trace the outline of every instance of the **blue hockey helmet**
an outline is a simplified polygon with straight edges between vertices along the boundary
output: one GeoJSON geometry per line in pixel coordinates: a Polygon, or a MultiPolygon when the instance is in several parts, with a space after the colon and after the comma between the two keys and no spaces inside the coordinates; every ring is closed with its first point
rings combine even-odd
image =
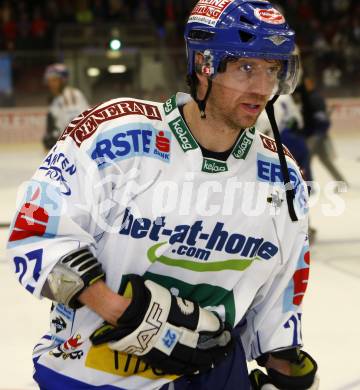
{"type": "Polygon", "coordinates": [[[275,95],[292,93],[296,87],[300,70],[299,56],[294,52],[295,46],[295,32],[291,30],[284,17],[268,0],[200,0],[193,10],[186,25],[185,34],[188,68],[188,75],[193,75],[196,70],[195,63],[195,54],[199,52],[203,54],[208,65],[207,73],[210,78],[214,78],[219,70],[220,63],[227,58],[261,58],[271,60],[281,60],[283,64],[282,70],[279,74],[275,95]]]}

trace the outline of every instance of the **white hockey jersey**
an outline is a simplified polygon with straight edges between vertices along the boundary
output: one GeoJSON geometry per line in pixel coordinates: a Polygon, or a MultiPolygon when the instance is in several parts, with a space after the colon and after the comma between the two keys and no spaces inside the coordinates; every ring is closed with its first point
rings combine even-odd
{"type": "MultiPolygon", "coordinates": [[[[291,180],[296,188],[295,209],[300,221],[293,223],[289,218],[275,142],[252,128],[246,129],[239,138],[227,162],[203,157],[201,150],[177,108],[192,98],[180,93],[163,104],[126,98],[112,100],[83,113],[69,125],[54,148],[49,153],[26,187],[22,202],[13,222],[8,242],[8,255],[20,282],[29,291],[38,298],[48,274],[61,257],[76,248],[89,245],[106,272],[106,282],[113,291],[118,291],[126,275],[134,273],[156,281],[182,297],[197,300],[201,306],[216,311],[232,325],[241,327],[241,335],[248,360],[254,359],[265,352],[302,344],[301,333],[301,307],[309,272],[309,257],[307,233],[307,192],[296,164],[286,150],[291,180]]],[[[93,347],[88,336],[104,322],[101,318],[86,307],[74,310],[60,304],[54,304],[50,316],[50,330],[35,347],[34,356],[38,370],[43,370],[51,382],[52,375],[61,374],[70,383],[84,383],[93,386],[110,385],[105,389],[154,389],[176,378],[163,375],[132,356],[110,350],[106,345],[93,347]]]]}
{"type": "Polygon", "coordinates": [[[49,107],[49,112],[54,119],[54,126],[60,133],[70,122],[73,119],[81,113],[89,108],[89,105],[84,95],[79,89],[68,86],[66,86],[60,95],[54,98],[51,103],[49,107]]]}

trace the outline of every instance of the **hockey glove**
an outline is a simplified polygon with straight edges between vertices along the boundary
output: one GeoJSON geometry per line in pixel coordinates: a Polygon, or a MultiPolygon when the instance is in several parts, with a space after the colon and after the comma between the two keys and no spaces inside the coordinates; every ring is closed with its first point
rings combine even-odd
{"type": "MultiPolygon", "coordinates": [[[[268,369],[268,375],[264,374],[261,370],[257,369],[253,370],[250,374],[250,381],[253,390],[278,390],[276,389],[285,390],[317,390],[319,387],[319,379],[316,375],[317,365],[314,359],[308,354],[305,351],[295,350],[291,350],[297,354],[297,358],[290,361],[291,376],[285,375],[271,368],[268,369]]],[[[284,353],[284,352],[273,353],[273,355],[284,353]]]]}
{"type": "MultiPolygon", "coordinates": [[[[170,291],[154,282],[135,275],[130,275],[126,290],[131,290],[132,301],[118,321],[119,326],[115,327],[106,323],[92,334],[90,338],[95,346],[106,342],[111,349],[140,356],[143,361],[167,374],[183,375],[204,372],[213,367],[226,357],[233,349],[233,342],[230,330],[220,319],[217,314],[201,308],[197,303],[173,296],[170,291]]],[[[127,292],[123,295],[128,296],[127,292]]]]}

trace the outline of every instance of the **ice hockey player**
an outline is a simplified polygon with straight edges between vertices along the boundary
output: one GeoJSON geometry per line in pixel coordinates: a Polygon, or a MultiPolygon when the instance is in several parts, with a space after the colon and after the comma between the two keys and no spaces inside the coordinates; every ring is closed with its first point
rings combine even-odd
{"type": "Polygon", "coordinates": [[[296,164],[287,150],[282,148],[273,118],[272,96],[289,93],[295,88],[299,65],[294,50],[294,34],[281,14],[266,0],[201,0],[190,14],[185,33],[191,95],[179,93],[163,104],[130,98],[114,99],[85,112],[72,121],[32,178],[14,220],[8,242],[8,254],[21,284],[36,297],[45,297],[53,301],[49,330],[34,348],[35,379],[42,389],[232,389],[317,389],[316,361],[304,351],[301,333],[302,304],[309,273],[307,193],[296,164]],[[265,106],[275,131],[275,140],[257,132],[252,126],[265,106]],[[267,370],[252,372],[249,380],[246,359],[256,361],[267,370]]]}
{"type": "Polygon", "coordinates": [[[55,145],[61,133],[70,121],[87,109],[89,105],[83,93],[78,89],[68,85],[69,73],[67,66],[61,63],[55,63],[48,66],[45,71],[44,79],[51,95],[49,109],[48,108],[46,131],[43,138],[43,144],[46,149],[49,150],[55,145]]]}

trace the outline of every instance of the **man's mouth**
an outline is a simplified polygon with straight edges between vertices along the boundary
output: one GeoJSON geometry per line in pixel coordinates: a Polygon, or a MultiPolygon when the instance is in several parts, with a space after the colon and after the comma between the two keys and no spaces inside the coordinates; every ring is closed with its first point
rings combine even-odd
{"type": "Polygon", "coordinates": [[[256,104],[242,103],[241,105],[244,110],[249,113],[254,115],[259,114],[261,109],[261,105],[260,104],[256,104]]]}

